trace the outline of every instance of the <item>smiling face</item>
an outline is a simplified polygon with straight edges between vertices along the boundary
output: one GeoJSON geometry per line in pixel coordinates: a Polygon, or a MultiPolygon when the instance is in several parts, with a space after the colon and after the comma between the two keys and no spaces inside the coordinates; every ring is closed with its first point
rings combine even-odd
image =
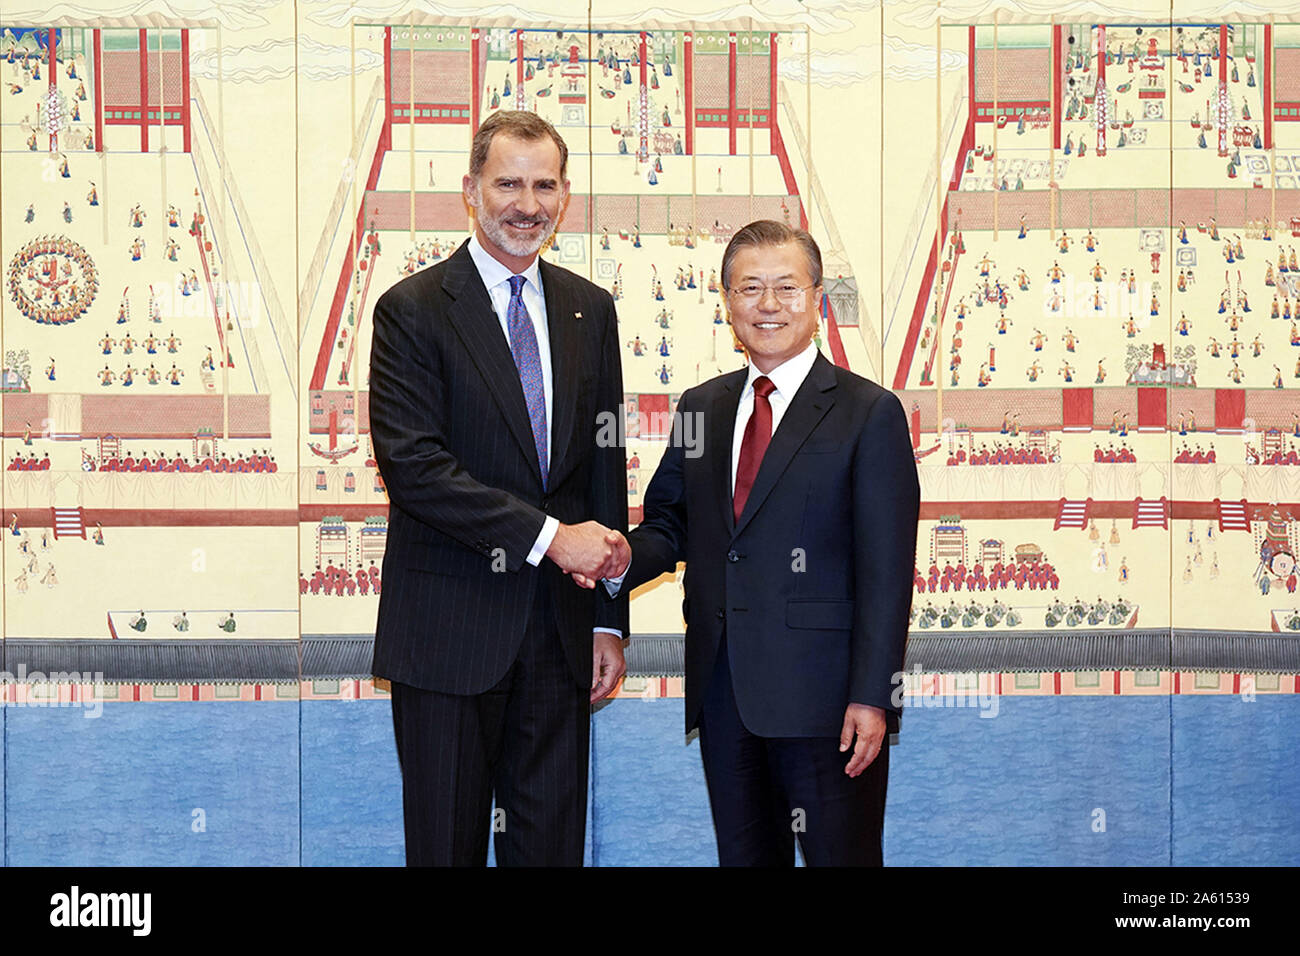
{"type": "Polygon", "coordinates": [[[491,140],[483,167],[478,178],[467,174],[462,180],[466,202],[476,210],[478,240],[489,253],[517,274],[525,270],[555,230],[569,191],[569,182],[562,178],[560,150],[549,137],[529,140],[499,132],[491,140]]]}
{"type": "Polygon", "coordinates": [[[733,330],[756,367],[765,374],[804,350],[817,327],[817,308],[823,288],[812,284],[807,253],[794,241],[776,245],[747,246],[738,251],[730,265],[726,300],[733,330]],[[783,287],[799,290],[788,303],[776,293],[783,287]],[[765,287],[759,296],[752,298],[742,294],[744,290],[765,287]]]}

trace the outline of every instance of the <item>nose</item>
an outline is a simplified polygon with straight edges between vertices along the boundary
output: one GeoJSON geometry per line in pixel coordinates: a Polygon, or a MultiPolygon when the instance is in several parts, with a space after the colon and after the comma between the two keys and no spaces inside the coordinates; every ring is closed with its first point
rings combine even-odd
{"type": "Polygon", "coordinates": [[[783,308],[783,304],[776,294],[775,289],[768,287],[764,287],[756,304],[757,307],[765,311],[779,311],[783,308]]]}
{"type": "Polygon", "coordinates": [[[521,213],[527,216],[536,215],[543,207],[536,192],[533,188],[525,186],[520,190],[515,203],[516,209],[521,213]]]}

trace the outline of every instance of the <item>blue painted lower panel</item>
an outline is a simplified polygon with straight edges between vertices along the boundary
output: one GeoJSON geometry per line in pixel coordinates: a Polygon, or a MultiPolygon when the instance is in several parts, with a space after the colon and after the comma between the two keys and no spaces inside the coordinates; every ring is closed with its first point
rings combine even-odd
{"type": "MultiPolygon", "coordinates": [[[[1293,751],[1300,734],[1300,698],[1288,695],[1245,702],[1235,697],[1001,697],[992,720],[975,708],[909,708],[892,759],[884,847],[888,865],[1294,865],[1300,862],[1300,768],[1293,751]]],[[[387,701],[106,703],[101,719],[89,720],[76,708],[4,708],[5,861],[15,865],[402,864],[401,784],[387,701]]],[[[716,864],[716,851],[698,744],[683,737],[681,700],[615,700],[593,716],[587,862],[599,866],[716,864]]]]}
{"type": "Polygon", "coordinates": [[[593,761],[595,793],[593,836],[597,866],[653,865],[658,866],[717,866],[717,852],[698,741],[685,742],[683,699],[659,700],[614,700],[593,717],[593,761]]]}
{"type": "MultiPolygon", "coordinates": [[[[8,763],[7,738],[7,720],[8,708],[0,708],[0,793],[4,793],[4,788],[7,782],[6,774],[8,763]]],[[[0,800],[0,859],[8,861],[7,846],[8,828],[5,813],[7,805],[7,800],[0,800]]]]}
{"type": "Polygon", "coordinates": [[[1176,759],[1173,765],[1172,829],[1175,865],[1300,866],[1300,759],[1296,755],[1300,737],[1300,697],[1259,696],[1255,701],[1226,696],[1176,698],[1173,702],[1173,736],[1176,759]]]}
{"type": "Polygon", "coordinates": [[[401,776],[395,748],[390,704],[385,700],[306,700],[302,702],[302,859],[303,865],[366,865],[399,866],[405,864],[402,822],[401,776]]]}
{"type": "Polygon", "coordinates": [[[1164,697],[1006,697],[996,698],[997,712],[971,707],[943,708],[909,707],[904,713],[900,743],[892,752],[885,830],[886,865],[1167,865],[1169,861],[1169,699],[1164,697]]]}
{"type": "Polygon", "coordinates": [[[11,708],[6,717],[6,862],[10,865],[296,865],[299,861],[298,701],[248,702],[106,703],[99,719],[87,719],[82,708],[11,708]]]}

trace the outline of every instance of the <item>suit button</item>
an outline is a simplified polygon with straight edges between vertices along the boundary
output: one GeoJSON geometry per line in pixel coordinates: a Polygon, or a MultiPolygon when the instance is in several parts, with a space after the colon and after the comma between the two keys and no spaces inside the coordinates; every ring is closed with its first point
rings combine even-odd
{"type": "Polygon", "coordinates": [[[541,505],[541,509],[544,511],[549,510],[551,503],[551,499],[548,497],[542,499],[541,505]]]}
{"type": "Polygon", "coordinates": [[[720,620],[725,620],[725,611],[722,609],[718,609],[716,612],[716,617],[720,620]]]}
{"type": "Polygon", "coordinates": [[[740,559],[740,555],[734,550],[730,550],[727,555],[727,560],[732,563],[737,563],[740,559]]]}

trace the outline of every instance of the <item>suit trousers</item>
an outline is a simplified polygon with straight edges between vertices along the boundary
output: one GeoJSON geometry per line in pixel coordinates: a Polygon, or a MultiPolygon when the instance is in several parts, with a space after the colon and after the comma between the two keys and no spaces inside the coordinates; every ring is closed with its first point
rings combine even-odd
{"type": "Polygon", "coordinates": [[[590,724],[589,688],[576,686],[555,625],[545,582],[538,582],[538,595],[518,656],[501,681],[484,693],[473,695],[444,694],[394,682],[392,688],[393,723],[403,781],[403,808],[407,866],[486,866],[488,833],[493,832],[497,865],[582,866],[584,849],[590,724]]]}
{"type": "Polygon", "coordinates": [[[720,866],[794,866],[796,835],[808,866],[882,866],[882,831],[888,773],[888,734],[877,757],[856,779],[843,772],[853,751],[839,752],[839,737],[774,738],[756,736],[745,727],[736,703],[725,636],[702,704],[699,740],[716,833],[720,866]]]}

